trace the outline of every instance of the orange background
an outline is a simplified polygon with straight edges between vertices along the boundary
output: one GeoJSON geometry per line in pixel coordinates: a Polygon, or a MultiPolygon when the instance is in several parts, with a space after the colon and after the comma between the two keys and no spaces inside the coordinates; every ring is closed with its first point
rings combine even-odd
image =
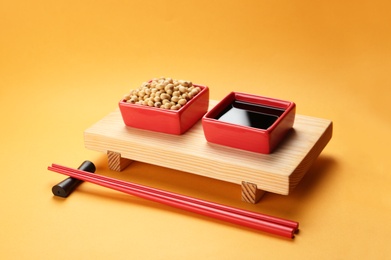
{"type": "Polygon", "coordinates": [[[2,1],[0,5],[0,104],[1,111],[0,254],[2,259],[294,259],[391,259],[389,240],[391,232],[391,165],[389,156],[391,121],[388,103],[390,99],[391,37],[390,1],[162,1],[2,1]],[[297,113],[334,120],[334,134],[332,140],[295,190],[288,196],[267,193],[257,205],[241,203],[239,186],[181,172],[135,162],[122,173],[114,173],[108,169],[105,155],[84,148],[83,131],[117,107],[117,103],[123,95],[146,80],[160,76],[189,80],[210,86],[212,99],[221,100],[229,91],[239,91],[296,101],[297,113]],[[48,164],[57,163],[76,168],[85,160],[93,160],[99,173],[229,205],[299,221],[302,229],[294,241],[280,238],[150,202],[86,183],[66,199],[53,197],[51,187],[66,177],[46,170],[48,164]]]}

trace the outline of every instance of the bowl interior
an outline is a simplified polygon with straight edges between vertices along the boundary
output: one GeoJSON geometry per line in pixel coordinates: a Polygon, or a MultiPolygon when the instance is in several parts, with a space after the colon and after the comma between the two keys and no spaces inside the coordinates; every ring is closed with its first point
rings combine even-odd
{"type": "Polygon", "coordinates": [[[269,128],[282,116],[289,106],[289,102],[263,97],[241,93],[232,92],[221,101],[208,116],[208,117],[222,122],[264,130],[269,128]]]}

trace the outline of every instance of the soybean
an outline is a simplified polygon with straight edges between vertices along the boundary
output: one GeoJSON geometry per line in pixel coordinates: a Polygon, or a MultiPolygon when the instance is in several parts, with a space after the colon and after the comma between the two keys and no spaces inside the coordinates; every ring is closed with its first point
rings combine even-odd
{"type": "Polygon", "coordinates": [[[179,80],[168,78],[161,77],[159,78],[155,78],[149,82],[143,82],[139,88],[131,90],[130,92],[123,97],[123,100],[130,103],[148,106],[165,109],[178,110],[201,91],[201,88],[193,85],[191,81],[179,80]]]}

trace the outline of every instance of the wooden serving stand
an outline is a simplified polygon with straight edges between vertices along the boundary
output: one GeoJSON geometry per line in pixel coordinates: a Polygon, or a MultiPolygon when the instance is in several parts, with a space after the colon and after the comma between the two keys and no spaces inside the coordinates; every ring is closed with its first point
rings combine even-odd
{"type": "MultiPolygon", "coordinates": [[[[262,154],[240,150],[210,143],[204,137],[201,120],[183,135],[172,135],[133,128],[125,126],[119,108],[84,131],[85,148],[107,153],[109,169],[117,171],[121,171],[129,165],[133,160],[191,173],[241,185],[242,200],[251,203],[257,203],[263,194],[269,192],[286,195],[296,186],[332,137],[332,121],[324,119],[300,115],[296,115],[293,129],[272,154],[262,154]]],[[[218,102],[210,100],[210,108],[218,102]]]]}

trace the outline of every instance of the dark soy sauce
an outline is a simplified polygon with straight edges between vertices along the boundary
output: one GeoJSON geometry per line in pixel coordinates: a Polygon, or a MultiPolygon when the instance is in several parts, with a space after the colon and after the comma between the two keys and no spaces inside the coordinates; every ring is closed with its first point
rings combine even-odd
{"type": "Polygon", "coordinates": [[[284,109],[256,104],[240,101],[234,100],[231,104],[224,109],[215,119],[221,121],[235,124],[239,125],[252,127],[266,130],[268,128],[282,115],[285,110],[284,109]]]}

